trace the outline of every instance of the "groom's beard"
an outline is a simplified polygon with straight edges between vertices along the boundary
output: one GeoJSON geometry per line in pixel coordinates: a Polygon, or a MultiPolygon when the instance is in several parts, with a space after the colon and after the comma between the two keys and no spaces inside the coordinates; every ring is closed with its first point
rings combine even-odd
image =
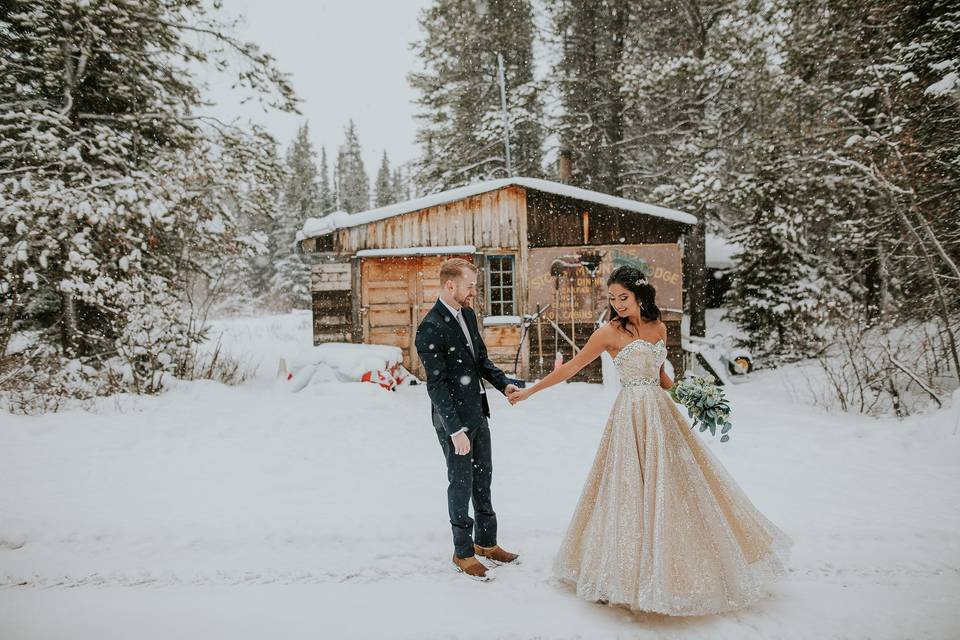
{"type": "Polygon", "coordinates": [[[466,297],[462,299],[455,299],[459,305],[463,307],[472,308],[471,304],[472,302],[472,297],[466,297]]]}

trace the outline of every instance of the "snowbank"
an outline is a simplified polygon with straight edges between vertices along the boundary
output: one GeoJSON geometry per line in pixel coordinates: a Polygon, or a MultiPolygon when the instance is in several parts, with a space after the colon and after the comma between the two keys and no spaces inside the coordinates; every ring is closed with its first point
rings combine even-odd
{"type": "MultiPolygon", "coordinates": [[[[955,638],[960,625],[955,600],[960,588],[960,442],[957,406],[900,421],[826,412],[802,402],[803,378],[788,368],[754,374],[725,390],[733,407],[734,438],[726,444],[703,438],[759,509],[796,541],[788,575],[752,608],[724,615],[682,618],[635,614],[582,601],[550,578],[550,567],[600,442],[611,402],[599,385],[560,384],[513,408],[500,393],[489,394],[496,465],[494,492],[501,544],[522,554],[523,565],[496,567],[489,585],[466,580],[451,569],[445,469],[424,385],[405,386],[392,393],[372,384],[314,384],[294,396],[274,389],[271,375],[234,388],[208,381],[183,382],[161,396],[103,399],[97,413],[73,412],[29,417],[0,414],[0,638],[135,638],[147,640],[176,637],[285,638],[671,638],[698,639],[955,638]]],[[[310,323],[299,316],[233,320],[228,334],[258,349],[347,358],[337,347],[310,348],[310,323]]],[[[378,358],[391,359],[390,347],[373,349],[378,358]]],[[[243,345],[228,341],[227,348],[242,353],[243,345]]]]}
{"type": "Polygon", "coordinates": [[[382,345],[345,343],[327,343],[311,347],[308,352],[311,360],[318,364],[325,364],[357,380],[366,372],[383,369],[388,369],[402,363],[402,350],[398,347],[382,345]]]}

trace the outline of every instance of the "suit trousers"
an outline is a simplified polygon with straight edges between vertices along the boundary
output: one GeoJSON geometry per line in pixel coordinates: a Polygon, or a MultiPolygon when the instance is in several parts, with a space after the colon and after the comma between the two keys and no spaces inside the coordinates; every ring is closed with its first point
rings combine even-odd
{"type": "Polygon", "coordinates": [[[446,460],[448,475],[448,509],[456,555],[462,559],[474,556],[473,544],[491,548],[497,544],[497,522],[491,499],[492,463],[491,440],[488,422],[484,417],[482,424],[468,428],[466,433],[471,443],[470,453],[458,456],[451,438],[440,424],[434,411],[434,426],[446,460]],[[469,516],[469,505],[472,500],[474,519],[469,516]]]}

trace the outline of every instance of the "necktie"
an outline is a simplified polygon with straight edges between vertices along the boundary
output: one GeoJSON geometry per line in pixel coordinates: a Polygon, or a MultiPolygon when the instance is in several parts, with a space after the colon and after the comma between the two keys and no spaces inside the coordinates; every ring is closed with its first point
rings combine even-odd
{"type": "Polygon", "coordinates": [[[457,314],[457,318],[465,336],[470,353],[475,357],[475,353],[471,338],[464,318],[462,312],[462,310],[458,310],[457,314]]]}

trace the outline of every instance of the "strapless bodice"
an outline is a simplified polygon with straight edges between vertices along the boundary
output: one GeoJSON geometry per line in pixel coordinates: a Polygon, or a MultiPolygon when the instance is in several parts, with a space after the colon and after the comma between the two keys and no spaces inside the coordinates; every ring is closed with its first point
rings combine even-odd
{"type": "Polygon", "coordinates": [[[667,351],[665,343],[662,339],[654,343],[641,339],[637,339],[623,347],[613,359],[618,371],[622,387],[649,386],[658,385],[660,369],[666,359],[667,351]]]}

